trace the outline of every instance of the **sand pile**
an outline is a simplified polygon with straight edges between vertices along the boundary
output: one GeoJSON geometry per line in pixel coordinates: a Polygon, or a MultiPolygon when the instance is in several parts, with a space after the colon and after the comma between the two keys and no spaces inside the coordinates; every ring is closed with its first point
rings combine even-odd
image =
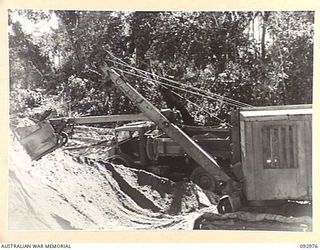
{"type": "Polygon", "coordinates": [[[8,229],[15,230],[59,230],[63,229],[80,230],[121,230],[144,229],[192,229],[195,219],[205,212],[216,212],[216,207],[210,203],[207,197],[200,188],[192,183],[175,183],[167,179],[159,177],[141,170],[133,170],[120,165],[116,165],[88,159],[82,156],[74,157],[59,149],[36,162],[32,162],[19,143],[11,136],[9,163],[9,186],[8,229]]]}

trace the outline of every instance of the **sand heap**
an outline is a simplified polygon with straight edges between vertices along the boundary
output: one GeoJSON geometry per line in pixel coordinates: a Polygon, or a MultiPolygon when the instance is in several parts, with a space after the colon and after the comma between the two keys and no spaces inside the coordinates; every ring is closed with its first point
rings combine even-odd
{"type": "Polygon", "coordinates": [[[15,230],[59,230],[63,229],[80,230],[121,230],[144,229],[192,229],[194,220],[205,212],[216,212],[216,206],[211,204],[200,188],[192,183],[175,183],[167,179],[159,177],[141,170],[136,170],[117,165],[90,160],[81,156],[75,157],[68,154],[59,149],[36,162],[32,162],[19,143],[11,136],[9,163],[9,186],[8,229],[15,230]]]}

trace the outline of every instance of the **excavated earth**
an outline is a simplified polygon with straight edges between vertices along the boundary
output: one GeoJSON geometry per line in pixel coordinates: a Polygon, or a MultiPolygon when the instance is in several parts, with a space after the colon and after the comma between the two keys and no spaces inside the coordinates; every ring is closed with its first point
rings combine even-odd
{"type": "MultiPolygon", "coordinates": [[[[65,151],[59,149],[35,162],[27,155],[18,141],[10,134],[9,177],[9,189],[8,230],[58,230],[62,229],[81,230],[118,230],[141,229],[192,229],[195,219],[205,212],[211,212],[216,213],[216,206],[210,203],[209,199],[199,187],[192,183],[185,182],[181,183],[176,183],[141,170],[137,170],[118,165],[103,162],[103,152],[106,146],[102,145],[76,150],[65,151]]],[[[71,141],[71,146],[76,145],[81,146],[85,141],[88,145],[98,139],[99,133],[93,128],[90,135],[87,130],[84,136],[81,132],[77,142],[71,141]]],[[[103,134],[99,139],[105,139],[103,134]]]]}
{"type": "Polygon", "coordinates": [[[10,133],[9,167],[8,230],[111,230],[166,229],[196,229],[271,230],[310,231],[312,225],[311,216],[293,218],[287,214],[283,216],[266,214],[264,209],[258,213],[248,210],[221,216],[217,212],[216,195],[202,190],[192,182],[182,182],[176,183],[168,179],[160,177],[142,170],[138,170],[107,162],[105,152],[109,148],[112,137],[111,130],[86,127],[76,127],[74,135],[65,149],[59,149],[43,157],[38,161],[32,161],[14,136],[10,133]]]}

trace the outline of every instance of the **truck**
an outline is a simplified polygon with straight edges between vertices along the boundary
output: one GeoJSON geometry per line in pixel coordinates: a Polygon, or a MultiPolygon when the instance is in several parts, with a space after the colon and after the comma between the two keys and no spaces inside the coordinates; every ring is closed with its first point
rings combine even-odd
{"type": "Polygon", "coordinates": [[[242,108],[231,113],[231,128],[215,126],[193,126],[180,124],[181,117],[178,111],[169,109],[159,110],[126,81],[118,72],[106,65],[101,68],[106,79],[110,79],[117,88],[139,108],[140,114],[69,118],[44,119],[34,126],[15,128],[15,134],[33,160],[37,160],[67,143],[68,137],[64,130],[66,126],[77,124],[103,124],[113,122],[131,122],[115,128],[115,137],[112,148],[106,154],[108,160],[132,167],[146,170],[175,180],[188,179],[199,185],[203,189],[216,193],[221,196],[217,209],[222,213],[237,210],[244,201],[254,204],[267,201],[288,200],[312,200],[312,105],[296,105],[242,108]],[[128,137],[118,136],[126,132],[128,137]]]}

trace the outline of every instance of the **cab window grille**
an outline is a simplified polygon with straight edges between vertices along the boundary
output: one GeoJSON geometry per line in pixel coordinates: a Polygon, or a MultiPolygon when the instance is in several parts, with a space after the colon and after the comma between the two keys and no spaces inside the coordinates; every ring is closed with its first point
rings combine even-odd
{"type": "Polygon", "coordinates": [[[279,126],[274,125],[270,126],[265,126],[262,128],[263,148],[263,167],[266,169],[279,169],[296,168],[298,167],[297,160],[297,130],[295,125],[285,125],[279,126]]]}

